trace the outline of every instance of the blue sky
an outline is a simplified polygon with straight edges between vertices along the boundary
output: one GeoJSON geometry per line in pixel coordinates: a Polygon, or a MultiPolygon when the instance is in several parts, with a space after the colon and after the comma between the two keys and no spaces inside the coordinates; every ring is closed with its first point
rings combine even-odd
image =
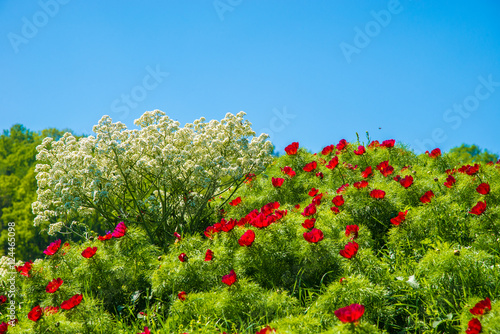
{"type": "Polygon", "coordinates": [[[49,127],[68,128],[79,134],[92,134],[92,126],[105,114],[132,127],[133,121],[145,111],[159,109],[183,124],[201,117],[220,120],[228,112],[245,111],[255,131],[269,133],[279,152],[292,141],[299,141],[301,146],[316,151],[343,138],[353,142],[357,131],[363,141],[368,130],[372,139],[395,139],[408,145],[418,153],[438,147],[445,151],[462,143],[474,144],[500,154],[498,131],[500,121],[500,1],[488,1],[329,1],[281,0],[109,1],[46,0],[34,1],[0,0],[0,130],[19,122],[34,131],[49,127]]]}

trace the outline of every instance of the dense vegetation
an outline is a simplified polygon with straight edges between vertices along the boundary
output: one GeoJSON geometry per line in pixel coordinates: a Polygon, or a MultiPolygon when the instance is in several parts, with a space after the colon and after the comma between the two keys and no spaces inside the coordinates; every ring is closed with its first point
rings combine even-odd
{"type": "MultiPolygon", "coordinates": [[[[211,136],[201,123],[191,137],[202,133],[204,140],[194,143],[186,138],[182,145],[214,144],[209,151],[217,149],[228,174],[217,174],[217,181],[208,177],[219,171],[206,169],[207,184],[192,183],[189,175],[175,179],[189,168],[155,174],[148,170],[148,160],[139,165],[135,150],[154,152],[155,148],[141,146],[140,133],[125,133],[118,144],[96,137],[92,145],[109,149],[86,149],[88,141],[54,130],[37,135],[17,125],[0,137],[0,170],[2,241],[7,255],[8,221],[16,222],[16,257],[23,256],[15,271],[17,325],[8,327],[8,333],[52,332],[57,333],[180,333],[258,332],[266,327],[284,333],[457,333],[481,324],[483,334],[500,332],[500,166],[495,155],[474,147],[462,146],[442,155],[438,149],[418,156],[393,140],[347,143],[344,139],[313,154],[296,143],[288,146],[286,156],[259,159],[268,168],[238,169],[231,147],[244,148],[252,134],[238,129],[238,121],[229,119],[224,138],[242,137],[234,142],[211,136]],[[57,150],[63,157],[65,148],[41,140],[49,134],[75,152],[86,152],[95,160],[83,168],[101,183],[116,182],[109,188],[89,188],[88,192],[77,192],[89,185],[85,173],[72,173],[81,186],[71,188],[69,179],[46,155],[57,150]],[[40,184],[46,177],[38,176],[40,189],[57,191],[61,179],[66,181],[66,205],[60,205],[56,196],[37,196],[34,166],[37,145],[40,162],[51,166],[37,171],[52,175],[50,181],[40,184]],[[32,201],[51,211],[46,220],[33,227],[34,215],[29,211],[32,201]],[[39,230],[61,222],[64,216],[69,219],[57,227],[50,239],[39,230]],[[119,172],[97,173],[105,167],[119,172]],[[56,232],[80,232],[80,237],[56,232]],[[129,188],[119,175],[135,184],[129,188]],[[167,181],[155,183],[161,173],[167,181]],[[97,193],[106,191],[106,201],[97,193]],[[92,193],[85,202],[80,199],[92,193]]],[[[162,130],[157,124],[171,124],[160,115],[142,128],[162,130]]],[[[248,160],[268,149],[259,141],[260,149],[248,150],[248,160]]],[[[106,134],[128,131],[106,122],[106,134]]],[[[7,292],[12,275],[2,272],[2,283],[7,292]]],[[[182,148],[165,145],[183,157],[187,154],[182,148]]],[[[7,302],[0,309],[8,323],[7,302]]],[[[149,143],[161,146],[167,135],[149,143]]],[[[186,131],[172,126],[166,134],[186,131]]],[[[162,170],[169,161],[165,161],[153,170],[162,170]]],[[[5,257],[1,265],[8,271],[9,265],[5,257]]],[[[209,159],[197,161],[197,165],[208,164],[209,159]]]]}

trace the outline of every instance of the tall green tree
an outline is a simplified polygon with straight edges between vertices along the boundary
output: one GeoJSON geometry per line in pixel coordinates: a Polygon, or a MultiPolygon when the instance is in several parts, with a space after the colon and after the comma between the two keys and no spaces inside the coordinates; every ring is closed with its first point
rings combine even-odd
{"type": "Polygon", "coordinates": [[[452,148],[449,152],[450,157],[464,163],[472,162],[476,163],[485,164],[489,162],[496,162],[500,157],[496,154],[488,152],[488,150],[481,150],[479,146],[473,145],[469,145],[463,144],[459,147],[452,148]]]}

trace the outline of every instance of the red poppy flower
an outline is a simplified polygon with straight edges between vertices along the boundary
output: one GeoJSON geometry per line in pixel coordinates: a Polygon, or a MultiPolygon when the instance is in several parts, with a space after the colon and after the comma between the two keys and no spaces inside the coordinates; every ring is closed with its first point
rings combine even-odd
{"type": "Polygon", "coordinates": [[[184,253],[181,253],[178,257],[181,262],[184,262],[188,260],[188,256],[184,253]]]}
{"type": "Polygon", "coordinates": [[[56,254],[59,249],[61,245],[61,241],[60,239],[51,243],[43,252],[45,254],[50,256],[56,254]]]}
{"type": "Polygon", "coordinates": [[[37,304],[28,314],[28,318],[33,321],[35,322],[39,320],[42,315],[43,311],[41,307],[38,305],[37,304]]]}
{"type": "Polygon", "coordinates": [[[285,148],[285,152],[289,155],[293,155],[297,154],[297,151],[299,147],[299,143],[297,142],[293,142],[285,148]]]}
{"type": "Polygon", "coordinates": [[[363,181],[359,181],[354,183],[353,186],[357,189],[359,189],[364,188],[368,186],[368,182],[364,180],[363,181]]]}
{"type": "Polygon", "coordinates": [[[55,314],[59,311],[59,307],[57,306],[48,306],[43,309],[43,314],[46,315],[51,315],[55,314]]]}
{"type": "Polygon", "coordinates": [[[315,217],[310,219],[306,219],[302,225],[303,227],[307,229],[311,229],[313,228],[316,221],[315,217]]]}
{"type": "Polygon", "coordinates": [[[303,237],[304,235],[304,239],[310,243],[316,243],[322,240],[323,240],[324,236],[322,231],[318,229],[314,228],[312,230],[308,232],[304,232],[303,237]]]}
{"type": "Polygon", "coordinates": [[[476,174],[479,170],[480,169],[480,165],[476,163],[474,166],[467,165],[465,171],[466,174],[471,176],[476,174]]]}
{"type": "Polygon", "coordinates": [[[236,206],[240,204],[241,202],[241,197],[237,197],[237,198],[229,202],[230,205],[232,206],[236,206]]]}
{"type": "Polygon", "coordinates": [[[177,232],[174,232],[174,237],[176,238],[176,242],[181,240],[182,239],[181,235],[177,232]]]}
{"type": "Polygon", "coordinates": [[[352,323],[357,321],[364,314],[365,308],[363,305],[359,304],[351,304],[351,305],[341,308],[335,311],[334,312],[335,315],[341,322],[346,323],[352,323]]]}
{"type": "Polygon", "coordinates": [[[252,173],[250,173],[246,175],[244,183],[247,184],[249,184],[255,179],[256,175],[252,173]]]}
{"type": "Polygon", "coordinates": [[[357,150],[354,150],[355,155],[363,155],[366,151],[365,147],[361,145],[359,145],[357,150]]]}
{"type": "Polygon", "coordinates": [[[323,148],[321,153],[323,154],[321,155],[328,155],[330,153],[336,148],[335,145],[331,145],[327,146],[323,148]]]}
{"type": "Polygon", "coordinates": [[[368,166],[365,170],[361,172],[361,176],[364,178],[367,178],[372,175],[372,167],[370,166],[368,166]]]}
{"type": "Polygon", "coordinates": [[[148,327],[146,325],[144,328],[144,331],[140,333],[136,333],[139,334],[151,334],[151,333],[148,327]]]}
{"type": "Polygon", "coordinates": [[[228,275],[224,275],[222,278],[222,282],[227,285],[229,286],[233,284],[237,281],[237,278],[235,273],[233,269],[232,269],[228,275]]]}
{"type": "Polygon", "coordinates": [[[66,250],[67,252],[71,247],[69,243],[70,242],[66,242],[62,245],[61,249],[63,250],[63,254],[61,255],[65,255],[66,254],[66,250]]]}
{"type": "MultiPolygon", "coordinates": [[[[4,322],[3,321],[0,325],[0,334],[5,334],[7,332],[9,324],[8,324],[4,322]]],[[[15,320],[17,320],[16,318],[15,320]]]]}
{"type": "Polygon", "coordinates": [[[320,177],[318,178],[323,179],[324,176],[322,172],[317,172],[316,175],[316,177],[320,177]]]}
{"type": "Polygon", "coordinates": [[[407,175],[399,181],[402,186],[406,189],[412,185],[413,183],[413,177],[411,175],[407,175]]]}
{"type": "Polygon", "coordinates": [[[333,206],[335,207],[331,207],[330,209],[333,213],[337,214],[341,211],[337,208],[339,207],[333,206]]]}
{"type": "Polygon", "coordinates": [[[433,149],[430,153],[427,150],[426,153],[430,156],[428,157],[434,158],[438,158],[436,157],[441,156],[441,150],[438,148],[433,149]]]}
{"type": "Polygon", "coordinates": [[[56,292],[63,283],[63,280],[60,278],[56,278],[58,279],[52,279],[54,280],[50,281],[46,287],[46,292],[51,293],[52,293],[56,292]]]}
{"type": "Polygon", "coordinates": [[[344,257],[348,259],[350,259],[356,255],[359,248],[359,246],[356,242],[352,241],[345,245],[344,249],[339,251],[339,254],[344,257]]]}
{"type": "Polygon", "coordinates": [[[5,295],[1,295],[0,298],[0,305],[6,302],[7,301],[7,297],[5,295]]]}
{"type": "Polygon", "coordinates": [[[28,275],[32,268],[32,264],[33,262],[31,260],[26,262],[25,263],[23,266],[15,266],[15,269],[22,275],[27,277],[31,277],[28,275]]]}
{"type": "Polygon", "coordinates": [[[396,226],[400,225],[400,223],[404,221],[406,217],[408,210],[405,210],[407,211],[397,213],[399,214],[395,217],[390,219],[391,223],[396,226]]]}
{"type": "Polygon", "coordinates": [[[372,149],[380,146],[380,144],[378,140],[375,140],[371,142],[368,146],[369,149],[372,149]]]}
{"type": "Polygon", "coordinates": [[[292,211],[297,212],[300,210],[300,204],[296,204],[293,209],[292,211]]]}
{"type": "Polygon", "coordinates": [[[214,253],[212,250],[208,249],[207,250],[205,256],[204,262],[205,261],[211,261],[213,257],[214,253]]]}
{"type": "Polygon", "coordinates": [[[345,139],[341,139],[337,145],[336,147],[338,151],[340,151],[344,149],[347,145],[348,143],[345,139]]]}
{"type": "Polygon", "coordinates": [[[481,215],[486,209],[486,201],[481,202],[480,200],[469,212],[469,213],[477,215],[481,215]]]}
{"type": "Polygon", "coordinates": [[[276,333],[276,329],[272,328],[269,325],[259,331],[256,332],[256,334],[269,334],[276,333]]]}
{"type": "Polygon", "coordinates": [[[76,306],[79,305],[82,300],[83,297],[82,294],[76,294],[69,299],[65,301],[63,301],[60,307],[62,309],[68,310],[71,309],[76,306]]]}
{"type": "Polygon", "coordinates": [[[282,178],[274,178],[273,176],[272,181],[272,185],[275,187],[281,187],[284,181],[284,179],[282,178]]]}
{"type": "Polygon", "coordinates": [[[245,246],[249,247],[251,246],[255,239],[255,232],[252,230],[247,230],[240,238],[237,242],[241,245],[239,246],[245,246]]]}
{"type": "Polygon", "coordinates": [[[468,327],[466,330],[466,334],[477,334],[481,332],[482,328],[480,321],[476,318],[472,318],[468,323],[468,327]]]}
{"type": "Polygon", "coordinates": [[[289,178],[293,178],[296,174],[296,173],[291,167],[287,166],[286,166],[282,168],[281,167],[281,171],[285,174],[289,176],[291,177],[289,178]]]}
{"type": "Polygon", "coordinates": [[[317,194],[319,190],[315,188],[312,188],[308,193],[308,195],[312,197],[316,196],[316,194],[317,194]]]}
{"type": "Polygon", "coordinates": [[[317,163],[316,161],[312,161],[312,162],[306,164],[303,168],[304,171],[309,172],[310,172],[316,169],[317,167],[317,163]]]}
{"type": "Polygon", "coordinates": [[[321,200],[323,196],[323,193],[319,193],[321,194],[316,195],[313,199],[311,204],[317,206],[319,206],[321,204],[321,200]]]}
{"type": "Polygon", "coordinates": [[[358,165],[353,166],[351,163],[347,163],[345,162],[343,163],[346,168],[352,170],[356,170],[358,166],[358,165]]]}
{"type": "Polygon", "coordinates": [[[336,191],[337,194],[344,192],[345,188],[346,190],[349,185],[348,183],[346,184],[345,184],[338,188],[336,191]]]}
{"type": "Polygon", "coordinates": [[[385,191],[377,189],[375,189],[370,192],[370,196],[375,199],[383,199],[385,196],[385,191]]]}
{"type": "Polygon", "coordinates": [[[388,139],[390,140],[385,140],[379,145],[382,147],[390,148],[394,147],[395,143],[395,140],[393,139],[388,139]]]}
{"type": "Polygon", "coordinates": [[[345,201],[344,200],[342,195],[338,195],[332,199],[332,202],[335,206],[339,207],[343,205],[345,201]]]}
{"type": "Polygon", "coordinates": [[[345,235],[352,240],[356,239],[358,237],[359,227],[358,225],[347,225],[346,228],[345,235]]]}
{"type": "Polygon", "coordinates": [[[490,187],[488,183],[481,183],[476,189],[477,192],[483,195],[487,195],[490,191],[490,187]]]}
{"type": "Polygon", "coordinates": [[[444,185],[449,188],[451,188],[452,187],[455,182],[456,184],[456,180],[452,175],[448,175],[447,180],[446,178],[446,182],[444,182],[444,185]]]}
{"type": "Polygon", "coordinates": [[[124,222],[119,222],[112,233],[112,236],[115,238],[119,238],[123,237],[126,233],[127,229],[126,224],[125,226],[124,222]]]}
{"type": "Polygon", "coordinates": [[[347,279],[343,277],[339,280],[340,285],[341,284],[344,284],[342,283],[347,282],[347,279]]]}
{"type": "Polygon", "coordinates": [[[305,217],[307,217],[315,214],[317,210],[316,211],[316,206],[312,203],[305,207],[305,208],[302,214],[305,217]]]}
{"type": "Polygon", "coordinates": [[[97,247],[87,247],[86,249],[82,251],[81,255],[86,258],[90,258],[94,256],[97,250],[97,247]]]}
{"type": "Polygon", "coordinates": [[[338,165],[339,161],[337,156],[336,156],[334,157],[333,157],[325,167],[332,170],[338,165]]]}
{"type": "Polygon", "coordinates": [[[420,199],[420,201],[425,204],[426,203],[430,203],[432,198],[435,196],[433,192],[430,190],[429,189],[420,199]]]}
{"type": "Polygon", "coordinates": [[[488,312],[489,311],[491,311],[491,302],[489,298],[487,296],[487,298],[475,304],[475,305],[471,310],[470,308],[470,313],[477,316],[482,315],[488,312]]]}
{"type": "Polygon", "coordinates": [[[109,232],[103,236],[98,236],[98,240],[103,241],[104,241],[108,240],[112,238],[112,234],[113,233],[109,232]]]}
{"type": "Polygon", "coordinates": [[[184,291],[182,291],[178,293],[178,299],[181,299],[179,300],[184,301],[186,299],[187,293],[184,291]]]}
{"type": "Polygon", "coordinates": [[[383,176],[386,177],[391,174],[393,173],[394,169],[391,165],[389,165],[388,161],[382,161],[378,166],[377,164],[376,169],[380,171],[383,176]]]}

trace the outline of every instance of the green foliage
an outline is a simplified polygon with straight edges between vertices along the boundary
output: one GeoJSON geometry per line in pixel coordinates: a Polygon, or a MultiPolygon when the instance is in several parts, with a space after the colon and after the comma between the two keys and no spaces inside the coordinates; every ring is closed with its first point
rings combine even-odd
{"type": "Polygon", "coordinates": [[[489,162],[496,162],[499,158],[498,154],[491,153],[486,150],[481,150],[478,146],[474,145],[470,145],[462,144],[461,146],[450,149],[449,154],[454,159],[463,163],[468,163],[473,162],[478,163],[485,164],[489,162]]]}

